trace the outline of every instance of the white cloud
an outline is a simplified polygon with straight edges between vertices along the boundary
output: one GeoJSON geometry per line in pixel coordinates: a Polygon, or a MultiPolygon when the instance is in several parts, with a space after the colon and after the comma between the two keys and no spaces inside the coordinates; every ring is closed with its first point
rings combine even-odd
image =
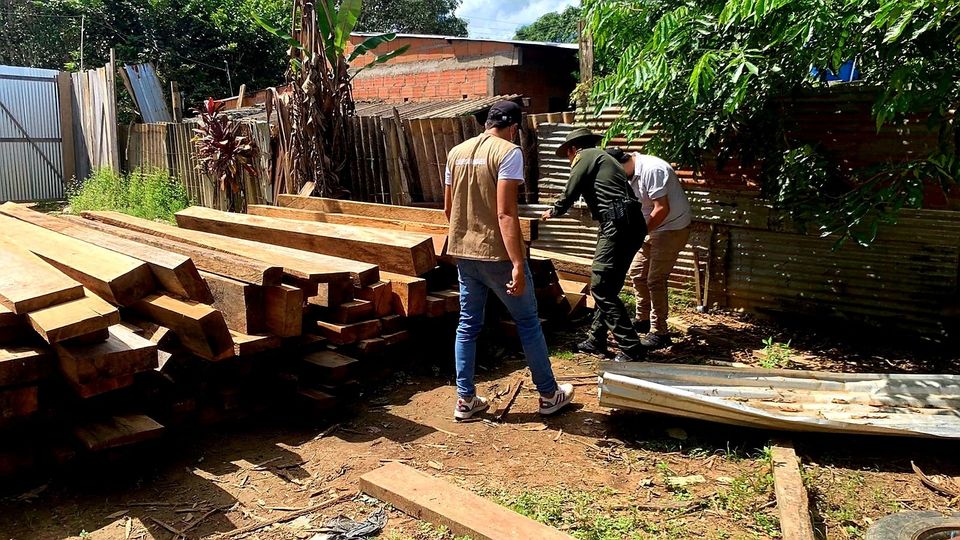
{"type": "Polygon", "coordinates": [[[501,39],[511,39],[518,27],[531,23],[541,16],[549,12],[560,11],[571,5],[578,5],[580,0],[464,0],[455,14],[467,20],[470,37],[501,39]]]}

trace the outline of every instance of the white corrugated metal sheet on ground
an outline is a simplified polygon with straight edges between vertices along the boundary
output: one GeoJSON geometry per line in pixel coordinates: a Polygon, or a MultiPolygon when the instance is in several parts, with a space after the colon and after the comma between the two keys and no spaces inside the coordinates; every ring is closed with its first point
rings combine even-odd
{"type": "Polygon", "coordinates": [[[0,66],[0,201],[21,201],[57,199],[64,197],[61,121],[57,79],[59,72],[52,70],[0,66]]]}
{"type": "Polygon", "coordinates": [[[740,426],[776,430],[903,436],[953,439],[960,439],[960,376],[931,374],[851,374],[751,368],[734,368],[646,363],[622,364],[607,362],[601,366],[599,401],[605,407],[659,413],[740,426]]]}

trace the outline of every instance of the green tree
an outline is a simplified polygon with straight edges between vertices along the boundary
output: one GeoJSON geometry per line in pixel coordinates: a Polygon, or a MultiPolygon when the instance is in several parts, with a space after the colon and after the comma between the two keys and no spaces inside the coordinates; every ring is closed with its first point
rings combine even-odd
{"type": "Polygon", "coordinates": [[[733,157],[758,167],[764,191],[775,203],[790,210],[797,219],[818,221],[824,233],[839,232],[865,243],[873,240],[879,221],[888,220],[899,207],[920,204],[923,182],[953,183],[958,178],[957,135],[949,112],[960,104],[960,4],[945,0],[718,0],[695,2],[682,0],[585,0],[584,7],[601,71],[595,79],[591,97],[598,106],[621,104],[626,111],[613,130],[635,135],[657,125],[648,149],[684,166],[699,168],[707,155],[718,156],[718,163],[733,157]],[[814,148],[791,146],[776,108],[778,100],[807,88],[827,85],[809,74],[811,66],[836,70],[846,60],[856,58],[865,84],[879,89],[874,111],[878,127],[912,114],[930,114],[930,122],[940,130],[942,144],[933,155],[902,163],[844,174],[814,148]]]}
{"type": "Polygon", "coordinates": [[[455,10],[461,5],[461,0],[366,0],[355,30],[362,32],[389,32],[431,34],[462,37],[467,36],[467,22],[455,15],[455,10]]]}
{"type": "Polygon", "coordinates": [[[581,15],[581,8],[576,6],[569,6],[564,11],[547,13],[528,25],[521,26],[516,32],[514,39],[520,40],[559,43],[574,43],[578,41],[578,26],[581,15]]]}

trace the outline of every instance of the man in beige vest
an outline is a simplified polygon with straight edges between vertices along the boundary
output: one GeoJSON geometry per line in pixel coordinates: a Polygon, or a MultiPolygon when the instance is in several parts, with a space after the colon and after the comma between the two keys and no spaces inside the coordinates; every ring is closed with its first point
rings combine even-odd
{"type": "Polygon", "coordinates": [[[455,420],[465,420],[489,408],[487,400],[477,395],[474,382],[476,342],[484,323],[484,310],[489,292],[493,292],[506,307],[514,320],[534,383],[540,394],[539,412],[543,415],[553,414],[572,402],[574,390],[571,384],[558,385],[553,373],[545,340],[539,320],[535,294],[520,231],[518,201],[518,190],[523,181],[523,157],[519,147],[511,142],[516,138],[522,117],[520,106],[513,102],[503,100],[490,109],[484,133],[453,148],[447,158],[444,208],[450,223],[447,254],[457,258],[459,277],[461,310],[455,346],[458,400],[454,412],[455,420]]]}

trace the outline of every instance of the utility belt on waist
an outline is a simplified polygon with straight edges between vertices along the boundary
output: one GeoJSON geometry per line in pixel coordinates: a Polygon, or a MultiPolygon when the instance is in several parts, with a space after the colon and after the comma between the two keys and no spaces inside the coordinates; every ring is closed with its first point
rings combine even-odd
{"type": "Polygon", "coordinates": [[[600,224],[613,223],[618,226],[625,225],[635,225],[639,223],[645,223],[640,202],[633,200],[628,199],[624,200],[613,201],[608,209],[599,213],[599,220],[600,224]]]}

